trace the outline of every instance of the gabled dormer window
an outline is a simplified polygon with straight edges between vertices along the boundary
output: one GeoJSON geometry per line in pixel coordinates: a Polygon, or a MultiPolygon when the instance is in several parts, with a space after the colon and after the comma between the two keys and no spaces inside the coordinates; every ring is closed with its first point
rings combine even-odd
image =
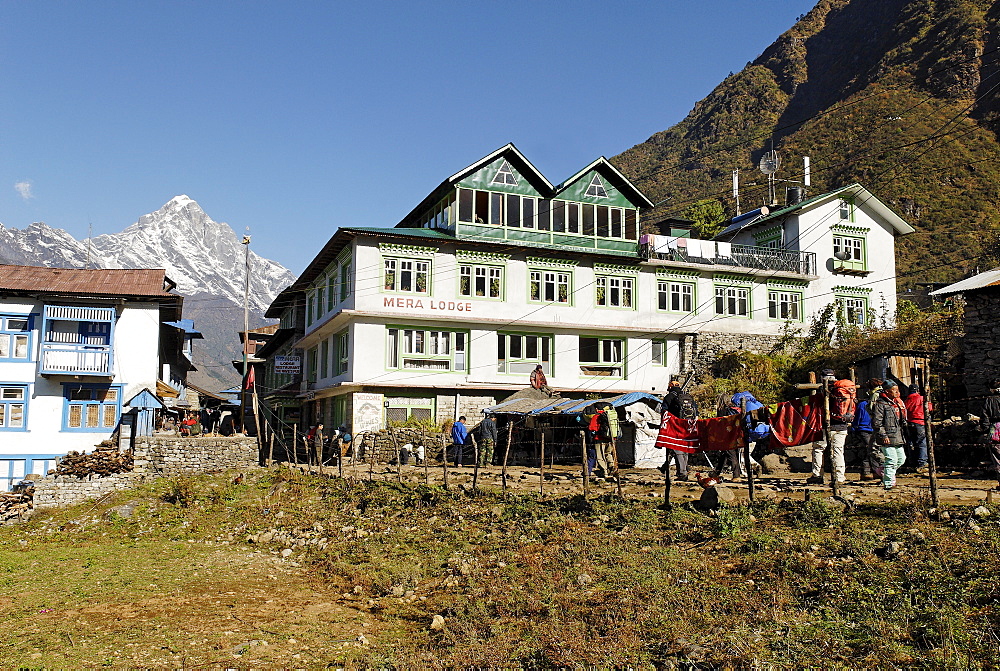
{"type": "Polygon", "coordinates": [[[492,181],[492,184],[498,184],[516,186],[518,183],[516,176],[508,161],[504,160],[500,168],[497,172],[492,181]]]}
{"type": "Polygon", "coordinates": [[[607,198],[608,194],[603,182],[599,175],[595,174],[593,177],[587,190],[585,195],[602,198],[607,198]]]}

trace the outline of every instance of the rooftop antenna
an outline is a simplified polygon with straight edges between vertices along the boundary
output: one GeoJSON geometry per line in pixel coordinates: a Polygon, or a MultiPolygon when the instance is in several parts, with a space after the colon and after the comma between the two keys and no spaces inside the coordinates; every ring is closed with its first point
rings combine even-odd
{"type": "Polygon", "coordinates": [[[772,142],[772,148],[763,155],[759,161],[758,166],[760,172],[767,176],[769,205],[776,203],[775,182],[775,174],[780,166],[780,159],[777,153],[773,148],[772,142]]]}
{"type": "Polygon", "coordinates": [[[741,216],[741,212],[739,196],[739,169],[733,169],[733,197],[735,201],[735,212],[736,216],[741,216]]]}

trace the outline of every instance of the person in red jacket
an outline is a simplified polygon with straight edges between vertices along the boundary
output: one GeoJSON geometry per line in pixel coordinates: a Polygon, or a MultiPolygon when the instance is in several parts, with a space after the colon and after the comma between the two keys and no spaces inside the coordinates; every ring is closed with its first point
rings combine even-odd
{"type": "MultiPolygon", "coordinates": [[[[923,475],[927,475],[928,453],[924,407],[924,398],[918,385],[914,384],[909,387],[909,394],[905,400],[907,419],[907,434],[910,450],[910,460],[916,462],[916,473],[923,475]]],[[[928,410],[932,409],[928,403],[928,410]]]]}

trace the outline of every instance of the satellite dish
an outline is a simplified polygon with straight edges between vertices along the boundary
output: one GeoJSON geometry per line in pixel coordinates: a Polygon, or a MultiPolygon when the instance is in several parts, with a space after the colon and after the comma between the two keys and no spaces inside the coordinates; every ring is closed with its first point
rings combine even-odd
{"type": "Polygon", "coordinates": [[[758,166],[761,172],[766,175],[771,175],[775,173],[780,166],[780,160],[776,151],[770,150],[763,155],[760,160],[758,166]]]}
{"type": "Polygon", "coordinates": [[[833,254],[835,258],[841,261],[846,261],[850,259],[850,254],[845,251],[839,251],[833,254]]]}

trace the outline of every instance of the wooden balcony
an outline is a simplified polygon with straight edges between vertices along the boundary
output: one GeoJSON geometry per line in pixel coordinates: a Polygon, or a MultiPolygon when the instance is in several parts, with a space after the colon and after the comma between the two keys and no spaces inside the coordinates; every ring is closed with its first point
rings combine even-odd
{"type": "Polygon", "coordinates": [[[63,375],[109,377],[113,377],[113,351],[111,346],[81,345],[73,345],[62,343],[42,343],[39,373],[43,375],[63,375]]]}

